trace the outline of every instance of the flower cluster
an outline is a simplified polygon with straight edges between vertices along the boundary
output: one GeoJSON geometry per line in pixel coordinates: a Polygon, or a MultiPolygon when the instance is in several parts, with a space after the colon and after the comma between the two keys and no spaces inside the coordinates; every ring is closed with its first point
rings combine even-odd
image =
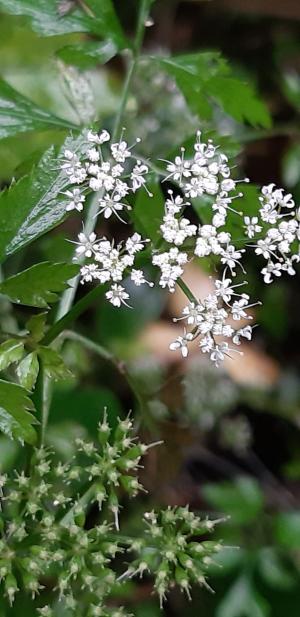
{"type": "MultiPolygon", "coordinates": [[[[234,198],[230,193],[236,189],[238,181],[231,178],[231,172],[228,162],[228,158],[224,153],[218,152],[218,147],[209,139],[207,143],[201,141],[201,131],[197,131],[196,140],[194,147],[195,152],[192,159],[185,159],[185,149],[182,147],[180,156],[176,156],[174,162],[166,161],[168,174],[167,179],[171,178],[178,183],[186,198],[198,198],[206,195],[213,196],[215,200],[212,208],[215,213],[215,219],[212,223],[218,227],[223,226],[226,221],[227,211],[232,209],[231,204],[234,198]]],[[[248,182],[248,178],[243,180],[248,182]]]]}
{"type": "Polygon", "coordinates": [[[218,542],[197,544],[192,538],[213,529],[216,522],[206,520],[202,521],[185,508],[169,509],[156,515],[152,513],[144,515],[149,529],[146,534],[141,530],[140,537],[123,537],[119,531],[119,498],[125,494],[132,498],[143,488],[135,475],[147,450],[156,444],[145,445],[134,438],[132,421],[128,418],[119,421],[115,429],[111,429],[105,412],[98,429],[98,443],[81,439],[76,440],[78,453],[70,463],[57,462],[45,447],[34,451],[29,473],[17,472],[13,478],[0,474],[0,494],[3,505],[0,514],[0,579],[4,596],[11,607],[16,595],[21,588],[34,599],[38,596],[38,615],[52,617],[54,613],[49,603],[59,604],[72,614],[90,617],[122,617],[127,615],[122,608],[117,608],[109,601],[113,588],[135,573],[144,574],[148,570],[155,575],[155,588],[162,600],[168,587],[176,582],[188,592],[188,587],[183,580],[191,578],[201,584],[206,584],[205,576],[200,577],[200,563],[204,570],[209,563],[209,556],[221,548],[218,542]],[[132,550],[139,555],[123,575],[118,573],[114,561],[117,554],[128,564],[132,550]],[[98,505],[98,515],[92,526],[87,518],[91,504],[98,505]],[[104,503],[106,516],[113,520],[107,520],[100,514],[104,503]],[[42,591],[46,588],[47,605],[42,591]]]}
{"type": "Polygon", "coordinates": [[[208,295],[205,299],[191,302],[183,309],[181,319],[186,320],[187,324],[192,327],[191,331],[186,331],[169,345],[171,350],[176,350],[180,349],[183,357],[188,356],[188,344],[199,338],[199,347],[204,354],[208,354],[211,361],[217,366],[233,351],[240,353],[236,348],[241,342],[242,337],[251,340],[253,327],[248,323],[239,328],[232,327],[239,321],[245,322],[252,320],[252,316],[246,311],[254,305],[249,303],[249,295],[244,293],[239,294],[236,290],[242,284],[232,285],[232,279],[226,277],[226,271],[224,271],[223,279],[214,281],[215,288],[214,292],[208,295]],[[228,340],[235,346],[229,346],[228,340]]]}
{"type": "MultiPolygon", "coordinates": [[[[272,184],[263,187],[257,216],[244,216],[232,204],[244,194],[237,191],[237,184],[242,181],[232,178],[228,157],[209,139],[207,143],[201,140],[201,132],[197,131],[193,155],[188,157],[184,148],[174,161],[165,161],[167,165],[166,179],[178,184],[181,194],[169,190],[160,227],[161,241],[151,246],[152,264],[160,270],[158,284],[173,294],[179,280],[184,274],[185,265],[194,258],[216,256],[223,270],[215,284],[215,292],[200,302],[192,302],[184,311],[183,317],[192,328],[171,344],[171,349],[181,349],[183,356],[188,354],[188,343],[199,337],[199,345],[216,366],[232,351],[237,350],[228,344],[239,345],[241,336],[251,340],[252,327],[248,324],[238,329],[233,328],[234,322],[252,318],[246,312],[250,305],[248,295],[237,293],[232,282],[238,268],[245,273],[242,261],[246,249],[235,245],[232,235],[226,226],[228,213],[233,212],[242,223],[248,239],[254,240],[255,253],[264,257],[268,263],[261,271],[267,284],[284,271],[295,275],[294,265],[300,261],[299,243],[300,235],[300,208],[296,209],[292,197],[272,184]],[[209,203],[204,222],[197,225],[186,215],[191,205],[190,200],[205,198],[209,203]],[[231,278],[226,277],[229,269],[231,278]]],[[[86,190],[98,192],[99,213],[108,219],[113,213],[120,218],[120,212],[131,207],[126,201],[127,196],[145,186],[148,166],[134,158],[122,135],[119,142],[109,144],[111,135],[105,130],[98,134],[91,131],[87,133],[87,144],[82,153],[66,151],[62,167],[70,182],[81,186],[65,192],[70,200],[66,206],[68,210],[83,210],[86,190]]],[[[128,306],[129,293],[123,283],[127,275],[137,287],[143,284],[154,285],[146,279],[144,271],[135,266],[136,255],[145,247],[146,240],[136,233],[118,245],[104,237],[97,238],[94,232],[87,235],[83,232],[78,237],[76,257],[85,261],[81,268],[81,282],[109,283],[110,287],[106,294],[107,300],[116,307],[128,306]]],[[[246,177],[242,182],[249,182],[246,177]]]]}
{"type": "Polygon", "coordinates": [[[154,589],[159,594],[161,609],[169,589],[176,585],[191,599],[190,590],[192,583],[211,589],[207,583],[206,574],[209,567],[213,562],[212,556],[218,554],[223,548],[221,543],[207,540],[200,543],[196,539],[213,531],[217,524],[224,521],[224,519],[213,520],[201,519],[186,507],[169,508],[157,513],[153,511],[145,513],[144,518],[146,529],[146,537],[144,542],[139,542],[135,548],[138,552],[138,556],[122,576],[129,578],[136,576],[142,577],[145,573],[149,573],[155,577],[154,589]]]}
{"type": "Polygon", "coordinates": [[[300,209],[295,209],[295,203],[290,194],[285,194],[283,189],[275,188],[275,184],[271,184],[262,188],[260,199],[261,205],[259,209],[259,217],[245,217],[245,225],[246,235],[251,239],[264,230],[264,236],[258,239],[254,245],[256,254],[263,256],[267,263],[265,267],[261,270],[265,283],[272,283],[275,277],[280,277],[284,271],[291,275],[295,275],[295,270],[294,265],[300,261],[299,249],[300,231],[300,209]]]}
{"type": "Polygon", "coordinates": [[[89,263],[87,263],[81,267],[81,283],[97,281],[103,284],[108,282],[112,284],[108,292],[106,292],[106,297],[114,306],[119,307],[123,304],[128,306],[126,301],[129,297],[129,295],[123,286],[119,284],[125,277],[130,270],[130,280],[137,286],[147,283],[151,287],[154,283],[146,281],[144,272],[140,269],[133,268],[135,260],[137,254],[144,249],[145,242],[137,232],[127,239],[125,243],[120,243],[116,246],[104,237],[98,239],[94,231],[87,237],[82,231],[78,237],[76,252],[77,258],[83,256],[89,259],[89,263]]]}
{"type": "Polygon", "coordinates": [[[222,264],[230,269],[234,277],[236,265],[242,266],[240,261],[245,250],[241,249],[237,250],[232,241],[231,233],[219,229],[225,225],[228,212],[230,210],[241,216],[232,206],[233,200],[242,196],[241,192],[234,196],[237,182],[230,177],[230,170],[227,156],[219,152],[210,139],[207,144],[201,141],[201,132],[198,130],[194,149],[195,153],[191,160],[185,158],[185,149],[181,150],[181,156],[176,156],[174,162],[167,162],[168,178],[177,181],[186,198],[193,198],[208,196],[212,199],[211,210],[211,223],[197,226],[183,215],[183,210],[191,204],[179,195],[174,197],[173,192],[169,190],[169,196],[165,203],[165,213],[160,229],[163,238],[166,243],[173,245],[170,250],[159,253],[154,250],[152,263],[160,268],[161,272],[159,283],[163,288],[167,287],[172,293],[175,289],[176,280],[184,274],[184,265],[195,256],[204,257],[215,255],[219,257],[222,264]],[[189,244],[185,250],[179,251],[178,247],[182,247],[187,240],[189,244]]]}
{"type": "MultiPolygon", "coordinates": [[[[148,167],[143,163],[132,156],[130,148],[122,135],[118,143],[110,143],[111,137],[107,130],[103,130],[99,134],[89,130],[86,135],[86,146],[78,152],[74,152],[68,149],[64,151],[64,157],[61,167],[71,185],[79,185],[80,188],[69,189],[63,193],[69,198],[66,207],[66,211],[75,210],[82,211],[87,192],[94,192],[99,193],[98,200],[98,214],[102,214],[107,220],[113,214],[124,222],[120,215],[122,211],[130,210],[131,206],[126,201],[126,197],[145,185],[148,167]]],[[[137,139],[137,143],[141,140],[137,139]]]]}

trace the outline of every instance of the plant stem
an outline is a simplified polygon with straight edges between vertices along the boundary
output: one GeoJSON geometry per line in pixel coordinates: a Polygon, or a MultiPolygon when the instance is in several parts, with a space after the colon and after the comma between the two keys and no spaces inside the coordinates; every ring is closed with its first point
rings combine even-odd
{"type": "MultiPolygon", "coordinates": [[[[55,322],[46,334],[42,341],[42,345],[48,345],[56,339],[58,335],[76,319],[97,297],[103,293],[103,287],[99,286],[91,290],[85,297],[80,300],[71,309],[78,287],[80,277],[78,276],[71,281],[71,287],[63,293],[58,309],[55,322]]],[[[113,139],[115,139],[119,133],[129,94],[131,84],[133,76],[138,60],[142,43],[149,4],[148,0],[141,0],[140,4],[132,57],[126,73],[119,109],[115,119],[113,134],[113,139]]],[[[49,382],[41,374],[39,401],[41,405],[42,427],[41,436],[42,442],[44,439],[48,419],[51,395],[50,386],[49,382]],[[40,395],[41,392],[47,394],[46,399],[40,395]]],[[[98,206],[99,193],[96,193],[91,201],[84,228],[84,232],[87,236],[92,233],[96,225],[98,206]]],[[[140,395],[136,393],[138,400],[140,395]]]]}
{"type": "Polygon", "coordinates": [[[41,345],[49,345],[67,328],[93,303],[95,299],[102,295],[104,291],[104,286],[100,285],[93,288],[70,309],[66,314],[53,324],[45,335],[41,342],[41,345]]]}
{"type": "Polygon", "coordinates": [[[117,139],[121,129],[122,120],[126,106],[133,76],[135,72],[138,63],[145,27],[145,23],[148,13],[148,0],[141,0],[134,43],[133,48],[133,52],[131,52],[131,57],[128,64],[120,105],[116,116],[112,138],[113,140],[117,139]]]}
{"type": "Polygon", "coordinates": [[[198,303],[198,301],[194,295],[184,281],[180,278],[177,280],[177,284],[189,300],[191,302],[198,303]]]}

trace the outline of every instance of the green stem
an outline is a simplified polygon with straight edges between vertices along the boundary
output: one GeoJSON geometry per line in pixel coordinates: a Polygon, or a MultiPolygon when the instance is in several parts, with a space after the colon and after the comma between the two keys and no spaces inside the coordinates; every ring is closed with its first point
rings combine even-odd
{"type": "Polygon", "coordinates": [[[198,301],[194,295],[184,281],[180,278],[177,280],[177,284],[186,296],[190,301],[191,302],[198,303],[198,301]]]}
{"type": "MultiPolygon", "coordinates": [[[[63,293],[56,317],[56,321],[47,333],[42,341],[42,345],[48,345],[85,310],[102,291],[102,287],[97,287],[90,292],[82,299],[71,308],[78,288],[80,277],[78,276],[71,281],[71,287],[63,293]]],[[[130,87],[138,59],[142,43],[148,10],[148,0],[141,0],[134,44],[134,51],[129,65],[127,69],[120,105],[115,121],[113,132],[113,139],[116,138],[120,130],[124,113],[129,95],[130,87]]],[[[87,236],[94,230],[96,223],[96,216],[98,209],[99,192],[92,198],[84,228],[84,232],[87,236]]],[[[51,396],[49,384],[41,384],[41,390],[47,390],[47,402],[43,399],[41,400],[42,408],[41,412],[42,416],[42,441],[44,438],[49,412],[50,400],[51,396]]]]}
{"type": "Polygon", "coordinates": [[[104,286],[99,285],[91,289],[83,298],[82,298],[59,320],[54,323],[47,332],[41,342],[41,345],[49,345],[66,329],[84,312],[89,308],[98,297],[102,295],[104,290],[104,286]]]}
{"type": "MultiPolygon", "coordinates": [[[[66,315],[70,309],[73,303],[78,287],[80,279],[80,275],[78,275],[70,281],[70,287],[66,290],[62,296],[60,304],[57,313],[56,317],[56,321],[58,321],[66,315]]],[[[84,227],[84,232],[87,237],[93,232],[96,224],[96,215],[98,211],[98,203],[99,197],[102,193],[96,193],[90,203],[89,209],[84,227]]]]}
{"type": "Polygon", "coordinates": [[[131,57],[128,64],[121,100],[118,112],[116,116],[112,137],[113,141],[116,140],[121,130],[122,120],[126,106],[133,76],[135,72],[138,62],[144,34],[146,20],[148,13],[148,0],[141,0],[140,5],[135,38],[131,57]]]}

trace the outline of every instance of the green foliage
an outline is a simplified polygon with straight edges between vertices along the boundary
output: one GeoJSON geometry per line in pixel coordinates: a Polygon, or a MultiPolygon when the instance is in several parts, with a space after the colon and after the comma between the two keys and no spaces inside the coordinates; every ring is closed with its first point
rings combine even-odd
{"type": "Polygon", "coordinates": [[[18,92],[2,79],[0,79],[0,139],[11,137],[21,132],[47,130],[55,128],[70,129],[77,129],[76,125],[72,124],[66,120],[60,118],[41,108],[24,96],[18,92]]]}
{"type": "MultiPolygon", "coordinates": [[[[60,223],[66,216],[64,200],[60,196],[61,191],[67,186],[65,175],[57,169],[60,160],[54,147],[51,147],[43,156],[37,166],[33,168],[29,175],[24,177],[0,194],[0,223],[1,227],[0,250],[0,261],[19,250],[60,223]]],[[[66,148],[79,148],[83,138],[79,136],[78,138],[68,137],[65,142],[62,151],[66,148]]]]}
{"type": "Polygon", "coordinates": [[[66,366],[61,356],[53,349],[49,347],[40,346],[38,349],[38,355],[40,360],[41,360],[44,371],[47,378],[55,381],[60,379],[63,380],[72,377],[72,373],[66,366]]]}
{"type": "Polygon", "coordinates": [[[216,613],[216,617],[267,617],[269,614],[268,606],[264,599],[256,592],[252,585],[251,580],[247,575],[241,575],[236,581],[230,589],[220,604],[216,613]]]}
{"type": "Polygon", "coordinates": [[[102,43],[94,41],[87,41],[61,48],[57,53],[58,57],[66,63],[77,66],[81,69],[86,69],[100,64],[104,64],[113,58],[117,52],[117,47],[112,41],[107,40],[102,43]]]}
{"type": "Polygon", "coordinates": [[[93,11],[88,14],[79,8],[71,7],[71,10],[62,16],[59,11],[59,3],[55,0],[0,0],[0,7],[2,11],[15,15],[20,15],[27,18],[33,30],[44,36],[52,36],[78,32],[89,33],[100,36],[105,36],[110,35],[116,44],[125,46],[125,42],[123,34],[118,25],[110,0],[101,0],[96,16],[93,11]]]}
{"type": "Polygon", "coordinates": [[[20,385],[29,391],[31,391],[34,387],[38,376],[39,370],[39,365],[37,352],[33,351],[24,357],[22,361],[18,365],[16,371],[19,381],[20,385]]]}
{"type": "Polygon", "coordinates": [[[97,21],[98,33],[103,36],[110,37],[119,49],[130,47],[130,42],[125,37],[114,8],[113,0],[101,0],[100,4],[98,0],[86,0],[86,4],[93,14],[93,18],[97,21]]]}
{"type": "Polygon", "coordinates": [[[232,522],[236,524],[247,524],[254,520],[262,511],[264,502],[262,493],[258,484],[255,480],[248,477],[239,477],[234,484],[228,483],[206,485],[203,490],[206,498],[216,509],[230,515],[232,522]]]}
{"type": "Polygon", "coordinates": [[[150,201],[146,192],[139,192],[135,202],[132,214],[132,219],[135,225],[135,227],[143,236],[151,239],[155,244],[159,238],[158,233],[164,211],[164,199],[160,187],[156,184],[152,183],[149,187],[150,192],[152,193],[153,197],[150,201]]]}
{"type": "Polygon", "coordinates": [[[21,359],[23,355],[24,347],[22,340],[14,339],[13,338],[3,342],[0,346],[0,371],[5,369],[13,363],[21,359]]]}
{"type": "Polygon", "coordinates": [[[65,290],[68,286],[68,281],[78,273],[79,266],[75,264],[69,264],[44,262],[35,265],[7,279],[0,284],[0,292],[8,297],[13,302],[30,306],[44,308],[48,308],[50,303],[56,302],[58,298],[57,292],[65,290]]]}
{"type": "Polygon", "coordinates": [[[36,423],[35,417],[29,412],[34,411],[34,406],[28,395],[27,391],[19,385],[0,380],[0,430],[10,437],[30,444],[34,444],[36,440],[36,432],[32,425],[36,423]]]}
{"type": "Polygon", "coordinates": [[[274,532],[278,543],[283,546],[287,548],[294,549],[298,549],[300,546],[300,514],[297,510],[293,512],[281,513],[276,517],[275,521],[275,525],[274,532]]]}
{"type": "Polygon", "coordinates": [[[214,101],[224,109],[224,111],[240,122],[245,120],[254,126],[260,125],[268,128],[271,123],[270,115],[265,105],[258,98],[252,86],[232,77],[231,69],[225,59],[218,52],[202,52],[202,53],[177,56],[170,58],[161,58],[159,61],[162,67],[173,77],[191,109],[195,113],[201,118],[210,119],[212,115],[214,101]]]}

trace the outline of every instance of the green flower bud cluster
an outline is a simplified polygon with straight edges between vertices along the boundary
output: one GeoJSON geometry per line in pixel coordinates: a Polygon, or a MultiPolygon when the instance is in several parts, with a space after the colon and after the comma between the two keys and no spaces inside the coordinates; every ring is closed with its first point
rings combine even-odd
{"type": "Polygon", "coordinates": [[[12,477],[0,476],[0,591],[11,607],[18,591],[28,593],[38,605],[37,615],[51,617],[56,614],[50,604],[58,602],[72,614],[88,617],[124,617],[127,613],[121,608],[112,606],[109,597],[114,589],[129,577],[150,572],[155,578],[154,587],[162,602],[169,588],[177,584],[189,594],[190,585],[193,581],[207,586],[205,573],[213,554],[220,550],[220,544],[206,541],[198,543],[196,538],[213,530],[217,521],[201,520],[186,508],[168,509],[157,514],[153,512],[145,514],[146,531],[141,530],[141,537],[133,538],[121,536],[119,530],[120,499],[125,495],[135,497],[142,488],[135,474],[140,465],[142,457],[153,444],[145,445],[135,440],[131,418],[119,421],[115,431],[108,425],[106,413],[98,428],[98,444],[77,439],[78,455],[69,463],[57,462],[52,453],[45,448],[34,450],[28,474],[20,470],[12,477]],[[86,521],[89,508],[93,503],[98,507],[98,517],[92,528],[86,521]],[[127,564],[133,551],[139,555],[123,575],[118,576],[122,561],[127,564]],[[47,604],[43,606],[43,588],[47,593],[47,604]],[[114,561],[118,554],[118,567],[114,561]]]}
{"type": "Polygon", "coordinates": [[[157,513],[153,511],[145,513],[144,520],[146,527],[145,539],[135,547],[139,557],[130,566],[121,578],[138,576],[142,577],[146,573],[151,574],[155,579],[154,588],[159,596],[161,609],[167,593],[176,585],[191,599],[190,589],[193,583],[203,586],[212,591],[207,582],[207,572],[213,561],[213,556],[221,551],[223,547],[219,541],[205,540],[199,543],[199,536],[208,535],[214,530],[216,525],[226,519],[208,520],[210,519],[202,519],[189,510],[188,506],[182,507],[168,508],[157,513]]]}

